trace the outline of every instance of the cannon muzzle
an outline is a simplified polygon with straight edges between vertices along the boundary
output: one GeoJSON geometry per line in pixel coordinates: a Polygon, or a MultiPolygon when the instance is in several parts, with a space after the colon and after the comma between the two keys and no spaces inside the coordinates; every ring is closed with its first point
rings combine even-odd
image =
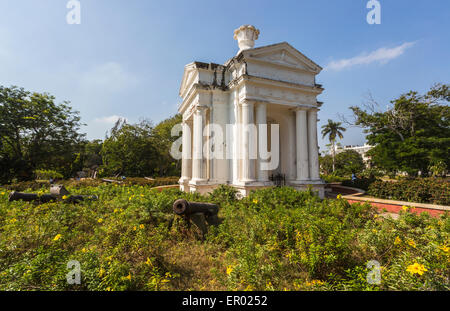
{"type": "Polygon", "coordinates": [[[174,202],[173,206],[173,210],[175,214],[180,215],[184,215],[188,216],[197,213],[202,213],[209,217],[214,216],[218,214],[219,208],[216,204],[207,203],[193,202],[189,202],[183,199],[179,199],[174,202]]]}

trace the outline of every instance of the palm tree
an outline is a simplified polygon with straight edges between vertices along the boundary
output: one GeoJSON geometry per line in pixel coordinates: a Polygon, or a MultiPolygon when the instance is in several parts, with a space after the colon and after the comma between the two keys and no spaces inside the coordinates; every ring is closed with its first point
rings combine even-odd
{"type": "Polygon", "coordinates": [[[342,132],[346,131],[346,128],[345,128],[341,126],[342,122],[335,122],[330,119],[328,119],[328,124],[322,126],[322,137],[324,138],[328,135],[329,140],[332,146],[332,150],[333,170],[334,173],[335,169],[335,149],[336,137],[343,138],[343,136],[342,132]]]}

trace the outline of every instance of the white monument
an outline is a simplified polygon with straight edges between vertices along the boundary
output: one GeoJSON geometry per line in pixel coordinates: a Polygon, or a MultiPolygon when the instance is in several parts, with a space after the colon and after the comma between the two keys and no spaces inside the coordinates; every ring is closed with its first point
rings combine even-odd
{"type": "Polygon", "coordinates": [[[234,37],[238,42],[239,50],[237,54],[223,65],[212,63],[193,62],[185,66],[180,92],[183,101],[178,108],[183,117],[182,156],[182,175],[179,181],[181,190],[186,191],[205,193],[210,191],[221,184],[227,184],[236,188],[244,196],[254,189],[282,184],[304,191],[310,185],[322,198],[324,194],[324,184],[319,175],[317,128],[317,113],[321,104],[316,98],[323,90],[322,86],[315,83],[315,77],[322,68],[286,42],[254,48],[255,41],[259,35],[259,30],[250,25],[244,25],[235,30],[234,37]]]}

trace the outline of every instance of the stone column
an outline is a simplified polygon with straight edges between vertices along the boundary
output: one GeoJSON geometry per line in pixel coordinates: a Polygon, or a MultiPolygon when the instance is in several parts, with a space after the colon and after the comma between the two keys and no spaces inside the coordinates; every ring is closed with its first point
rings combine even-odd
{"type": "Polygon", "coordinates": [[[310,176],[311,180],[316,180],[314,181],[320,180],[319,169],[318,149],[317,132],[317,113],[319,109],[315,108],[311,108],[308,112],[308,136],[309,156],[309,160],[310,176]]]}
{"type": "Polygon", "coordinates": [[[213,125],[212,129],[214,136],[213,140],[214,142],[214,149],[211,161],[212,167],[212,174],[209,178],[219,183],[225,183],[228,179],[228,162],[226,158],[226,125],[228,122],[228,103],[226,102],[228,98],[223,94],[213,90],[213,100],[212,109],[210,110],[212,123],[213,125]]]}
{"type": "Polygon", "coordinates": [[[191,138],[191,132],[190,121],[186,120],[183,120],[182,127],[182,172],[181,180],[184,182],[190,180],[192,173],[192,161],[191,138]]]}
{"type": "Polygon", "coordinates": [[[297,181],[304,181],[309,180],[309,169],[308,146],[308,137],[307,116],[307,112],[305,108],[298,108],[296,111],[296,146],[297,168],[297,181]]]}
{"type": "Polygon", "coordinates": [[[203,163],[203,130],[205,122],[205,117],[206,107],[199,106],[194,110],[193,121],[193,150],[192,173],[192,181],[199,181],[204,180],[203,163]]]}
{"type": "Polygon", "coordinates": [[[250,129],[251,125],[254,124],[254,118],[253,114],[254,106],[253,102],[247,101],[247,100],[241,103],[242,119],[241,129],[242,133],[242,177],[241,181],[246,182],[251,182],[255,180],[254,171],[254,164],[255,160],[250,158],[250,153],[251,151],[250,146],[251,142],[250,129]]]}
{"type": "Polygon", "coordinates": [[[267,122],[267,103],[258,103],[256,107],[256,123],[258,135],[258,146],[256,166],[257,180],[260,182],[264,182],[268,181],[268,170],[261,170],[261,161],[269,161],[260,159],[261,142],[262,143],[261,139],[260,130],[261,130],[260,125],[265,125],[266,130],[263,136],[265,140],[266,149],[268,145],[267,122]]]}

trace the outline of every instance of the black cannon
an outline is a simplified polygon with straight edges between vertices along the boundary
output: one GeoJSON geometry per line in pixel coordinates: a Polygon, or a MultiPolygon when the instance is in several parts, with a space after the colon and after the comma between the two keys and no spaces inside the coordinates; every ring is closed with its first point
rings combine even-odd
{"type": "MultiPolygon", "coordinates": [[[[55,194],[46,194],[40,195],[32,193],[25,193],[13,191],[9,196],[9,202],[21,200],[30,202],[33,201],[37,201],[40,203],[46,203],[61,200],[62,196],[59,196],[55,194]]],[[[98,200],[98,196],[94,195],[69,195],[64,201],[68,203],[79,203],[86,200],[98,200]]]]}
{"type": "Polygon", "coordinates": [[[174,213],[185,218],[189,223],[189,219],[201,230],[203,235],[206,234],[207,230],[206,223],[210,225],[216,225],[219,223],[218,214],[219,210],[219,206],[215,204],[208,203],[194,202],[189,202],[183,199],[179,199],[174,202],[173,208],[174,213]]]}
{"type": "Polygon", "coordinates": [[[180,215],[191,215],[197,213],[202,213],[209,217],[213,216],[218,214],[219,208],[216,204],[207,203],[193,202],[189,202],[183,199],[179,199],[174,202],[173,206],[173,210],[175,214],[180,215]]]}

